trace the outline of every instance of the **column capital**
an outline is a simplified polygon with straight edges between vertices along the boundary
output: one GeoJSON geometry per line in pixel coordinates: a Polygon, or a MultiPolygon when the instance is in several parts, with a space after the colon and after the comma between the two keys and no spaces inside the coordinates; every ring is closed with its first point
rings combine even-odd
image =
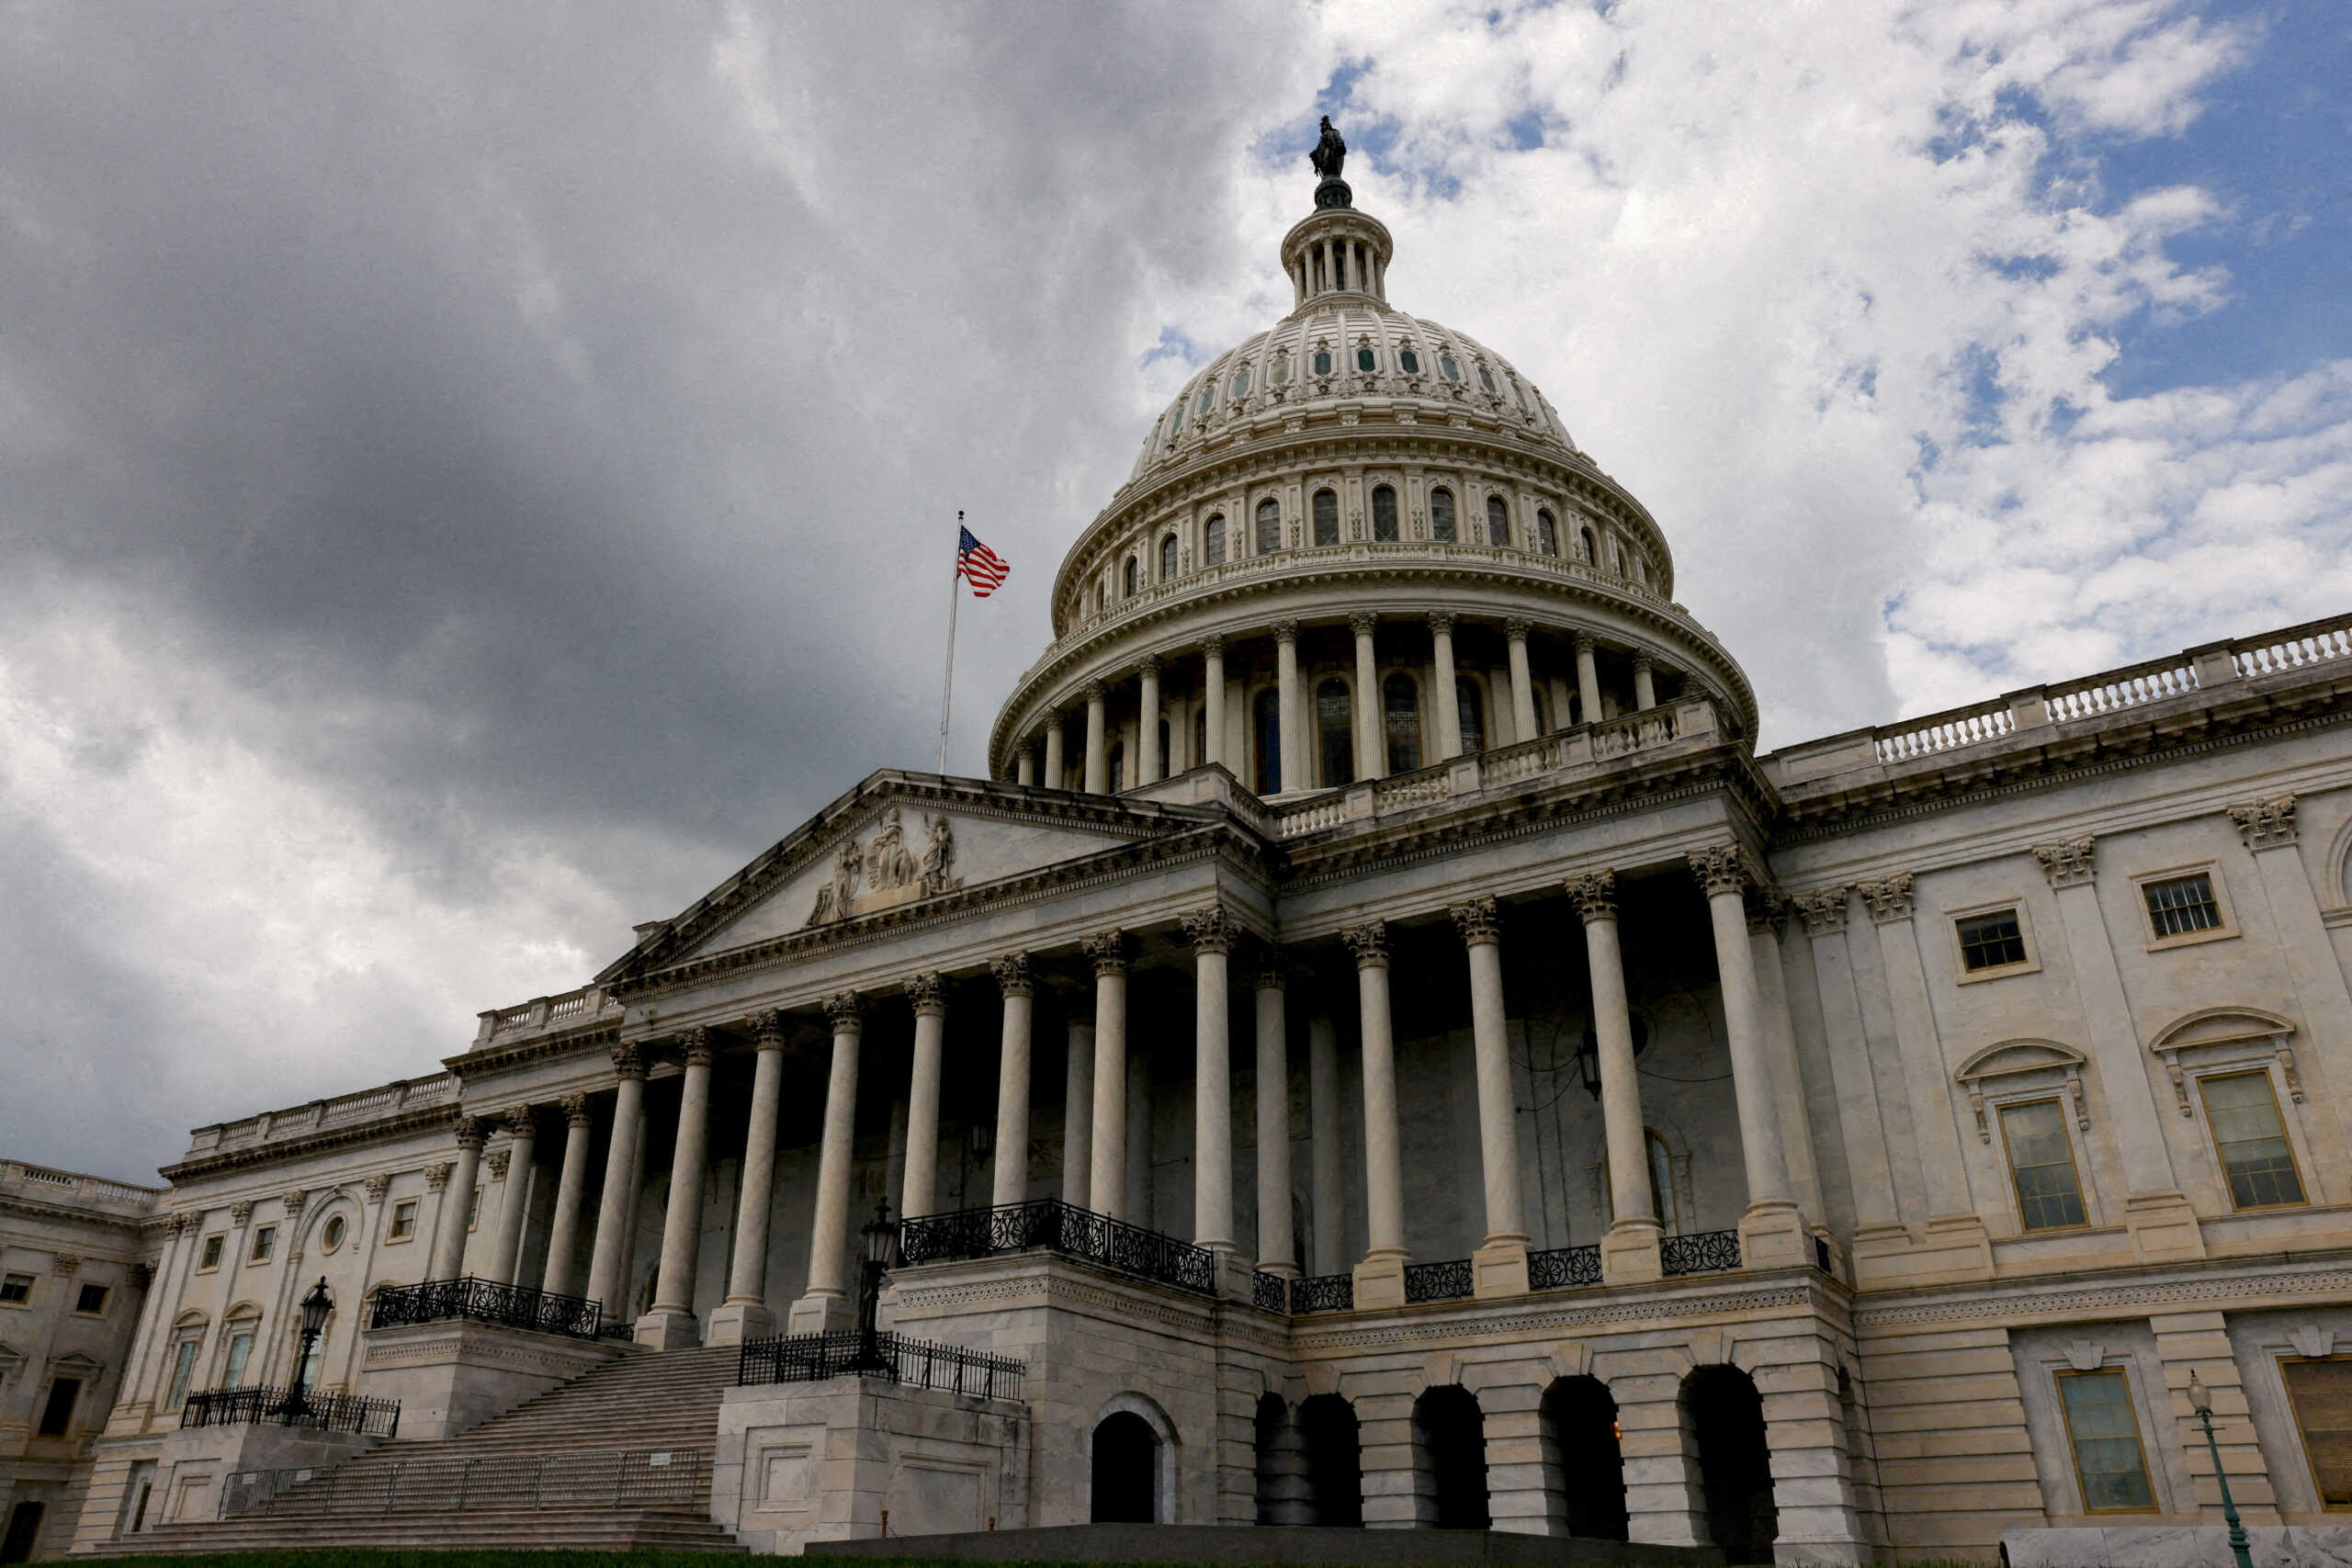
{"type": "Polygon", "coordinates": [[[626,1079],[643,1079],[648,1075],[641,1044],[634,1041],[615,1043],[609,1050],[616,1077],[626,1079]]]}
{"type": "Polygon", "coordinates": [[[2227,812],[2251,851],[2295,845],[2299,840],[2295,795],[2290,793],[2261,797],[2248,804],[2228,806],[2227,812]]]}
{"type": "Polygon", "coordinates": [[[558,1102],[566,1118],[568,1127],[584,1128],[592,1125],[589,1098],[584,1094],[571,1094],[560,1098],[558,1102]]]}
{"type": "Polygon", "coordinates": [[[827,995],[820,1002],[835,1035],[856,1035],[862,1032],[863,1000],[855,990],[845,990],[827,995]]]}
{"type": "Polygon", "coordinates": [[[1002,996],[1034,996],[1035,987],[1029,954],[1024,951],[1004,954],[992,962],[991,969],[1002,996]]]}
{"type": "Polygon", "coordinates": [[[1277,643],[1290,643],[1295,645],[1298,636],[1298,622],[1294,618],[1286,618],[1274,621],[1270,629],[1277,643]]]}
{"type": "Polygon", "coordinates": [[[1284,988],[1288,984],[1292,966],[1286,954],[1278,947],[1261,944],[1255,953],[1251,975],[1253,988],[1261,990],[1284,988]]]}
{"type": "Polygon", "coordinates": [[[1602,869],[1569,880],[1564,885],[1566,894],[1577,906],[1582,919],[1587,925],[1600,920],[1613,920],[1617,918],[1613,869],[1602,869]]]}
{"type": "Polygon", "coordinates": [[[1138,660],[1136,667],[1136,672],[1139,678],[1156,678],[1160,671],[1161,666],[1159,659],[1155,655],[1147,655],[1138,660]]]}
{"type": "Polygon", "coordinates": [[[392,1174],[386,1172],[368,1177],[365,1180],[365,1201],[370,1205],[379,1205],[386,1199],[392,1174]]]}
{"type": "Polygon", "coordinates": [[[1360,969],[1387,966],[1389,961],[1385,935],[1385,921],[1377,919],[1345,929],[1340,933],[1360,969]]]}
{"type": "Polygon", "coordinates": [[[307,1189],[295,1189],[283,1193],[280,1200],[288,1219],[298,1218],[306,1206],[310,1194],[307,1189]]]}
{"type": "Polygon", "coordinates": [[[1359,637],[1372,635],[1377,624],[1378,616],[1376,613],[1368,611],[1359,611],[1349,614],[1349,623],[1352,633],[1359,637]]]}
{"type": "MultiPolygon", "coordinates": [[[[451,1179],[455,1168],[454,1163],[445,1161],[428,1165],[424,1169],[428,1190],[437,1192],[444,1190],[451,1179]]],[[[190,1226],[191,1231],[198,1227],[190,1226]]]]}
{"type": "Polygon", "coordinates": [[[2095,879],[2095,836],[2085,835],[2067,840],[2030,846],[2030,852],[2041,867],[2052,887],[2059,888],[2089,884],[2095,879]]]}
{"type": "Polygon", "coordinates": [[[1745,909],[1747,927],[1751,935],[1771,932],[1776,938],[1785,930],[1790,900],[1768,884],[1758,883],[1747,888],[1745,897],[1745,909]]]}
{"type": "Polygon", "coordinates": [[[944,1016],[946,1010],[943,977],[937,971],[922,971],[910,977],[905,983],[905,990],[916,1016],[944,1016]]]}
{"type": "Polygon", "coordinates": [[[1595,652],[1597,649],[1596,639],[1589,633],[1580,631],[1574,634],[1573,646],[1575,653],[1580,657],[1595,652]]]}
{"type": "Polygon", "coordinates": [[[1122,929],[1114,929],[1082,939],[1080,946],[1099,976],[1124,975],[1127,970],[1129,960],[1129,946],[1126,932],[1122,929]]]}
{"type": "Polygon", "coordinates": [[[255,1204],[254,1201],[244,1200],[229,1204],[232,1225],[242,1227],[249,1222],[255,1204]]]}
{"type": "Polygon", "coordinates": [[[489,1179],[492,1181],[503,1181],[507,1175],[512,1156],[509,1149],[503,1147],[487,1155],[484,1161],[489,1172],[489,1179]]]}
{"type": "Polygon", "coordinates": [[[511,1108],[503,1113],[499,1120],[510,1136],[536,1138],[536,1120],[531,1107],[527,1104],[520,1104],[511,1108]]]}
{"type": "Polygon", "coordinates": [[[1198,953],[1229,953],[1243,933],[1241,926],[1222,906],[1218,905],[1182,915],[1181,924],[1187,941],[1198,953]]]}
{"type": "Polygon", "coordinates": [[[1532,627],[1532,622],[1527,617],[1515,616],[1505,619],[1504,625],[1507,640],[1524,642],[1532,627]]]}
{"type": "Polygon", "coordinates": [[[1499,943],[1500,929],[1498,901],[1493,896],[1484,896],[1449,908],[1449,914],[1466,945],[1495,944],[1499,943]]]}
{"type": "Polygon", "coordinates": [[[711,1031],[706,1027],[697,1026],[683,1032],[678,1038],[678,1045],[684,1062],[687,1066],[708,1066],[714,1057],[714,1045],[711,1031]]]}
{"type": "Polygon", "coordinates": [[[1637,649],[1633,653],[1632,664],[1633,670],[1637,673],[1655,671],[1657,667],[1652,656],[1646,649],[1637,649]]]}
{"type": "Polygon", "coordinates": [[[1724,843],[1686,851],[1686,860],[1708,897],[1743,894],[1751,882],[1744,855],[1736,843],[1724,843]]]}
{"type": "Polygon", "coordinates": [[[1804,923],[1809,937],[1817,937],[1844,929],[1848,912],[1848,888],[1842,886],[1792,895],[1791,901],[1804,923]]]}
{"type": "Polygon", "coordinates": [[[1107,691],[1103,682],[1098,680],[1088,682],[1082,689],[1081,694],[1090,705],[1102,703],[1107,700],[1107,691]]]}
{"type": "Polygon", "coordinates": [[[1203,638],[1199,646],[1203,657],[1210,659],[1221,659],[1225,650],[1226,641],[1223,636],[1213,634],[1203,638]]]}
{"type": "Polygon", "coordinates": [[[742,1020],[742,1027],[753,1036],[756,1049],[761,1051],[782,1050],[785,1041],[785,1030],[782,1012],[775,1008],[754,1011],[742,1020]]]}
{"type": "Polygon", "coordinates": [[[1898,872],[1881,878],[1862,881],[1856,885],[1855,891],[1861,897],[1873,921],[1882,924],[1912,918],[1914,874],[1908,872],[1898,872]]]}
{"type": "Polygon", "coordinates": [[[155,1270],[153,1266],[144,1260],[131,1264],[129,1272],[130,1281],[134,1289],[143,1291],[151,1286],[154,1278],[155,1270]]]}
{"type": "Polygon", "coordinates": [[[1426,617],[1432,635],[1450,636],[1453,630],[1457,618],[1454,613],[1448,612],[1431,612],[1426,617]]]}
{"type": "Polygon", "coordinates": [[[480,1117],[462,1115],[455,1122],[454,1133],[455,1141],[461,1149],[469,1148],[479,1151],[486,1141],[488,1130],[484,1121],[480,1117]]]}
{"type": "Polygon", "coordinates": [[[65,1253],[52,1253],[51,1272],[57,1276],[69,1278],[77,1274],[83,1260],[79,1255],[65,1253]]]}

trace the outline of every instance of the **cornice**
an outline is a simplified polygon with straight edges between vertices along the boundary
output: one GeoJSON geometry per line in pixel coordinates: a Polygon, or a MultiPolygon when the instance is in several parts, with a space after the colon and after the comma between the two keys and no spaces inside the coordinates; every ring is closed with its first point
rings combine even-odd
{"type": "Polygon", "coordinates": [[[2352,1271],[2344,1250],[2302,1255],[2283,1266],[2278,1254],[2208,1260],[2198,1265],[2102,1270],[2106,1278],[2052,1290],[2049,1279],[2020,1278],[1992,1286],[1974,1284],[1905,1293],[1892,1300],[1868,1295],[1856,1306],[1855,1324],[1858,1332],[1976,1319],[2018,1326],[2045,1316],[2070,1319],[2091,1315],[2143,1316],[2150,1305],[2239,1301],[2256,1306],[2277,1304],[2278,1298],[2352,1294],[2352,1271]]]}
{"type": "Polygon", "coordinates": [[[1363,1323],[1361,1316],[1294,1320],[1291,1339],[1297,1354],[1389,1348],[1439,1340],[1459,1344],[1468,1333],[1488,1342],[1501,1337],[1530,1337],[1565,1330],[1587,1330],[1622,1324],[1652,1325],[1661,1321],[1726,1315],[1752,1321],[1756,1314],[1802,1309],[1810,1316],[1829,1318],[1842,1326],[1848,1313],[1839,1293],[1801,1278],[1777,1284],[1758,1282],[1737,1290],[1662,1294],[1654,1291],[1597,1300],[1582,1292],[1548,1300],[1542,1296],[1516,1299],[1508,1308],[1495,1303],[1450,1303],[1445,1309],[1403,1307],[1385,1321],[1363,1323]]]}
{"type": "Polygon", "coordinates": [[[153,1213],[119,1213],[60,1204],[16,1194],[0,1194],[0,1213],[57,1222],[65,1224],[86,1227],[94,1224],[140,1238],[157,1217],[153,1213]]]}
{"type": "Polygon", "coordinates": [[[444,1103],[302,1136],[265,1142],[234,1150],[212,1152],[160,1168],[159,1174],[175,1186],[231,1171],[254,1168],[307,1157],[349,1146],[454,1125],[459,1117],[460,1107],[455,1097],[444,1103]]]}
{"type": "Polygon", "coordinates": [[[446,1069],[474,1080],[509,1071],[548,1057],[566,1055],[583,1048],[605,1048],[620,1040],[620,1020],[607,1019],[595,1023],[570,1029],[552,1030],[509,1043],[481,1046],[442,1059],[446,1069]]]}

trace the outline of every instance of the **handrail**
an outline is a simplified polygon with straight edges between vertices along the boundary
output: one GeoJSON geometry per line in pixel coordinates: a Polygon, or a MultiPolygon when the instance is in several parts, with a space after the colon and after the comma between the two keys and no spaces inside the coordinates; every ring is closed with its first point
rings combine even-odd
{"type": "Polygon", "coordinates": [[[316,1516],[464,1512],[473,1509],[626,1507],[695,1503],[705,1495],[711,1454],[700,1449],[603,1450],[474,1458],[422,1458],[381,1465],[243,1471],[229,1473],[221,1488],[217,1517],[224,1519],[258,1514],[316,1516]]]}
{"type": "Polygon", "coordinates": [[[555,1294],[469,1276],[455,1280],[427,1280],[413,1285],[387,1287],[376,1292],[371,1330],[459,1318],[590,1339],[600,1337],[601,1303],[592,1299],[555,1294]]]}
{"type": "Polygon", "coordinates": [[[857,1330],[839,1330],[744,1341],[739,1356],[738,1386],[819,1381],[851,1374],[883,1378],[911,1386],[952,1392],[959,1395],[1020,1402],[1026,1364],[1016,1359],[884,1332],[869,1334],[857,1330]]]}
{"type": "Polygon", "coordinates": [[[397,1436],[401,1402],[337,1393],[318,1393],[254,1385],[191,1392],[187,1397],[181,1412],[181,1428],[255,1425],[271,1425],[390,1438],[397,1436]]]}
{"type": "Polygon", "coordinates": [[[1073,1257],[1137,1277],[1205,1294],[1215,1292],[1214,1255],[1206,1249],[1049,1198],[989,1208],[975,1208],[905,1220],[900,1226],[900,1262],[908,1266],[1042,1249],[1073,1257]]]}

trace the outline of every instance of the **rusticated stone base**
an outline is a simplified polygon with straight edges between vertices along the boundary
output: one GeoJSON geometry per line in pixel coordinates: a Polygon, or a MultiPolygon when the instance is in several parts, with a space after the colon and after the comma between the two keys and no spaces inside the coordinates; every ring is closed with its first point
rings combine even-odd
{"type": "Polygon", "coordinates": [[[397,1399],[401,1403],[400,1437],[404,1439],[442,1438],[456,1435],[629,1351],[615,1341],[583,1339],[473,1321],[457,1320],[368,1330],[356,1391],[368,1397],[397,1399]]]}

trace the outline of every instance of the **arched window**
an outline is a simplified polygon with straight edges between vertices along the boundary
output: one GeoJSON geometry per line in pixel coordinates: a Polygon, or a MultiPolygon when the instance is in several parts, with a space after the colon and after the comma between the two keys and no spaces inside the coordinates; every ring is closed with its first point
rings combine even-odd
{"type": "Polygon", "coordinates": [[[1544,556],[1557,556],[1557,535],[1555,519],[1548,510],[1539,508],[1536,514],[1537,549],[1544,556]]]}
{"type": "Polygon", "coordinates": [[[1373,535],[1375,541],[1396,541],[1399,537],[1399,531],[1396,491],[1392,487],[1385,484],[1375,487],[1372,496],[1373,535]]]}
{"type": "Polygon", "coordinates": [[[1508,378],[1512,396],[1518,407],[1524,412],[1528,406],[1520,383],[1513,378],[1508,378]]]}
{"type": "Polygon", "coordinates": [[[1389,676],[1383,687],[1385,730],[1387,772],[1394,773],[1411,772],[1422,766],[1417,686],[1409,675],[1398,671],[1389,676]]]}
{"type": "Polygon", "coordinates": [[[1216,396],[1216,388],[1213,381],[1204,385],[1200,392],[1196,407],[1196,413],[1204,417],[1214,406],[1216,396]]]}
{"type": "Polygon", "coordinates": [[[1487,517],[1487,544],[1501,547],[1510,544],[1508,504],[1498,496],[1489,494],[1485,502],[1487,517]]]}
{"type": "Polygon", "coordinates": [[[1226,521],[1222,513],[1211,515],[1204,526],[1204,536],[1203,565],[1207,566],[1222,565],[1226,558],[1226,521]]]}
{"type": "Polygon", "coordinates": [[[1473,754],[1483,751],[1487,747],[1481,691],[1476,680],[1467,676],[1456,676],[1456,698],[1462,740],[1465,752],[1473,754]]]}
{"type": "Polygon", "coordinates": [[[1276,500],[1269,497],[1259,503],[1256,513],[1256,553],[1262,555],[1272,553],[1282,548],[1282,534],[1279,505],[1276,500]]]}
{"type": "Polygon", "coordinates": [[[1179,549],[1177,536],[1172,533],[1164,536],[1159,546],[1159,581],[1171,581],[1178,573],[1179,549]]]}
{"type": "Polygon", "coordinates": [[[256,1338],[260,1315],[258,1310],[249,1305],[242,1305],[232,1310],[224,1323],[225,1352],[218,1387],[244,1387],[251,1368],[250,1359],[256,1338]]]}
{"type": "Polygon", "coordinates": [[[1117,793],[1125,787],[1125,754],[1123,742],[1115,742],[1109,746],[1106,756],[1106,787],[1109,792],[1117,793]]]}
{"type": "Polygon", "coordinates": [[[1599,558],[1596,540],[1592,530],[1588,526],[1579,528],[1579,539],[1580,547],[1579,558],[1591,565],[1599,566],[1599,558]]]}
{"type": "Polygon", "coordinates": [[[1442,353],[1440,358],[1440,373],[1446,380],[1459,382],[1462,378],[1458,364],[1450,353],[1442,353]]]}
{"type": "Polygon", "coordinates": [[[1261,798],[1282,793],[1279,692],[1272,686],[1260,690],[1252,703],[1252,734],[1255,754],[1256,792],[1261,798]]]}
{"type": "Polygon", "coordinates": [[[1491,395],[1498,395],[1496,383],[1488,367],[1482,364],[1477,367],[1479,378],[1485,390],[1491,395]]]}
{"type": "Polygon", "coordinates": [[[1271,368],[1270,378],[1272,385],[1279,387],[1287,385],[1291,378],[1290,361],[1286,351],[1275,355],[1271,368]]]}
{"type": "Polygon", "coordinates": [[[1487,1529],[1491,1524],[1482,1411],[1475,1396],[1457,1384],[1428,1388],[1413,1404],[1412,1444],[1419,1490],[1434,1504],[1437,1529],[1487,1529]]]}
{"type": "Polygon", "coordinates": [[[1451,543],[1457,540],[1454,497],[1449,489],[1441,487],[1431,491],[1430,507],[1431,536],[1435,540],[1451,543]]]}
{"type": "Polygon", "coordinates": [[[1319,378],[1328,377],[1332,373],[1333,364],[1333,357],[1328,348],[1319,348],[1314,353],[1312,361],[1313,374],[1319,378]]]}
{"type": "Polygon", "coordinates": [[[1091,1521],[1097,1523],[1159,1523],[1156,1504],[1159,1439],[1145,1418],[1130,1411],[1119,1411],[1105,1417],[1093,1431],[1091,1446],[1091,1521]]]}
{"type": "Polygon", "coordinates": [[[1407,376],[1418,376],[1421,373],[1419,361],[1417,354],[1413,348],[1408,346],[1400,349],[1398,356],[1400,368],[1407,376]]]}
{"type": "Polygon", "coordinates": [[[1322,786],[1334,787],[1354,782],[1351,695],[1345,682],[1333,678],[1321,682],[1315,694],[1322,786]]]}
{"type": "Polygon", "coordinates": [[[1361,373],[1369,374],[1375,372],[1377,363],[1374,350],[1368,345],[1359,345],[1356,356],[1357,368],[1361,373]]]}
{"type": "Polygon", "coordinates": [[[1317,546],[1333,546],[1340,543],[1339,518],[1336,493],[1329,489],[1316,491],[1312,500],[1313,542],[1317,546]]]}
{"type": "Polygon", "coordinates": [[[1234,375],[1230,393],[1231,398],[1238,400],[1248,394],[1250,383],[1250,372],[1248,367],[1244,366],[1234,375]]]}
{"type": "Polygon", "coordinates": [[[1170,439],[1173,440],[1180,434],[1183,424],[1185,410],[1183,400],[1180,397],[1174,407],[1170,430],[1170,439]]]}

